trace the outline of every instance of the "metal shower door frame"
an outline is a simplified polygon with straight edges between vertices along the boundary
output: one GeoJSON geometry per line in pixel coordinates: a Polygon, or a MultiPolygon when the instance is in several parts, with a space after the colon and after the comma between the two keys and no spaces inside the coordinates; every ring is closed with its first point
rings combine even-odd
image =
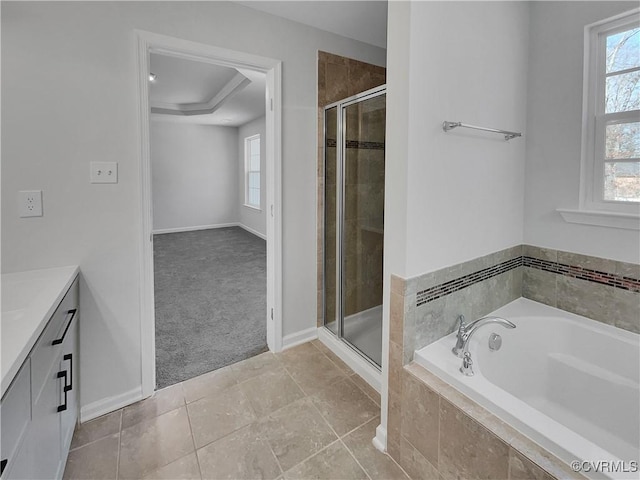
{"type": "MultiPolygon", "coordinates": [[[[323,205],[323,251],[326,244],[326,159],[327,111],[333,108],[337,108],[336,118],[337,124],[336,131],[337,135],[336,144],[336,186],[341,188],[336,188],[336,266],[341,265],[334,273],[336,277],[336,295],[335,316],[337,337],[380,371],[380,367],[363,352],[344,337],[344,320],[345,302],[343,294],[345,290],[345,261],[343,253],[345,248],[344,223],[344,205],[346,168],[345,162],[346,154],[346,132],[345,109],[350,106],[386,94],[386,84],[385,84],[330,104],[323,108],[323,150],[325,167],[324,172],[323,205]]],[[[323,326],[333,334],[327,326],[326,309],[326,280],[323,280],[323,326]]],[[[326,255],[323,253],[323,279],[327,279],[326,260],[326,255]]]]}

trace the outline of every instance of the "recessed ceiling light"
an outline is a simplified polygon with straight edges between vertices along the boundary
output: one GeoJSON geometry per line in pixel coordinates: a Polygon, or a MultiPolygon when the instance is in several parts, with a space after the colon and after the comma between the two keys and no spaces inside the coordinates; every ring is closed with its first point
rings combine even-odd
{"type": "Polygon", "coordinates": [[[151,82],[155,82],[156,78],[157,78],[156,74],[152,73],[150,73],[149,76],[149,81],[151,82]]]}

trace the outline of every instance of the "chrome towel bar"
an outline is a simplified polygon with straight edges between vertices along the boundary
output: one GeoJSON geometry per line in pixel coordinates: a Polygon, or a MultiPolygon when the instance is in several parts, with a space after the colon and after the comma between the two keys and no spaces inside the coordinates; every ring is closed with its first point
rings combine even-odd
{"type": "Polygon", "coordinates": [[[494,133],[503,134],[505,138],[505,141],[507,141],[517,137],[521,137],[523,135],[519,132],[514,132],[497,129],[490,128],[471,125],[460,122],[456,122],[444,121],[442,125],[443,130],[446,132],[455,128],[460,127],[490,132],[494,133]]]}

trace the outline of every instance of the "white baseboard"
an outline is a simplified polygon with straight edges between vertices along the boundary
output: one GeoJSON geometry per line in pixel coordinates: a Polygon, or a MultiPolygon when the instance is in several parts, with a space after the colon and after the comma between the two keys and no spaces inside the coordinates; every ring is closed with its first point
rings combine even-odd
{"type": "Polygon", "coordinates": [[[141,386],[135,388],[123,393],[97,401],[81,407],[80,412],[80,423],[83,423],[131,404],[143,399],[141,386]]]}
{"type": "Polygon", "coordinates": [[[156,235],[159,234],[172,233],[176,233],[194,231],[210,229],[222,228],[238,226],[242,226],[236,222],[231,223],[227,223],[210,225],[203,225],[187,227],[181,227],[162,229],[156,229],[152,230],[152,234],[156,235]]]}
{"type": "Polygon", "coordinates": [[[376,449],[384,453],[386,452],[387,438],[387,430],[381,423],[376,429],[376,436],[372,439],[372,443],[376,449]]]}
{"type": "Polygon", "coordinates": [[[373,388],[379,393],[381,392],[382,375],[380,371],[351,348],[343,342],[338,339],[324,327],[317,328],[317,338],[351,368],[373,388]]]}
{"type": "Polygon", "coordinates": [[[318,338],[318,331],[317,327],[312,327],[283,337],[282,348],[284,350],[313,340],[318,338]]]}
{"type": "Polygon", "coordinates": [[[238,222],[233,222],[229,223],[218,224],[208,225],[203,225],[187,227],[180,227],[161,229],[154,229],[151,234],[156,235],[170,233],[177,233],[212,229],[232,227],[239,227],[256,236],[265,240],[266,242],[267,238],[266,235],[259,232],[249,227],[238,222]]]}
{"type": "Polygon", "coordinates": [[[240,223],[239,222],[238,226],[250,233],[261,238],[266,241],[267,239],[266,235],[263,234],[247,226],[240,223]]]}

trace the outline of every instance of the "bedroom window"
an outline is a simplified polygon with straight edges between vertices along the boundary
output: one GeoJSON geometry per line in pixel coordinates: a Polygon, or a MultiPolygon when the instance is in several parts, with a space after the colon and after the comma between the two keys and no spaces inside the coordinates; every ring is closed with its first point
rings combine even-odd
{"type": "Polygon", "coordinates": [[[261,209],[260,200],[261,194],[260,190],[261,176],[260,138],[260,135],[255,135],[250,137],[245,138],[245,205],[257,209],[261,209]]]}

